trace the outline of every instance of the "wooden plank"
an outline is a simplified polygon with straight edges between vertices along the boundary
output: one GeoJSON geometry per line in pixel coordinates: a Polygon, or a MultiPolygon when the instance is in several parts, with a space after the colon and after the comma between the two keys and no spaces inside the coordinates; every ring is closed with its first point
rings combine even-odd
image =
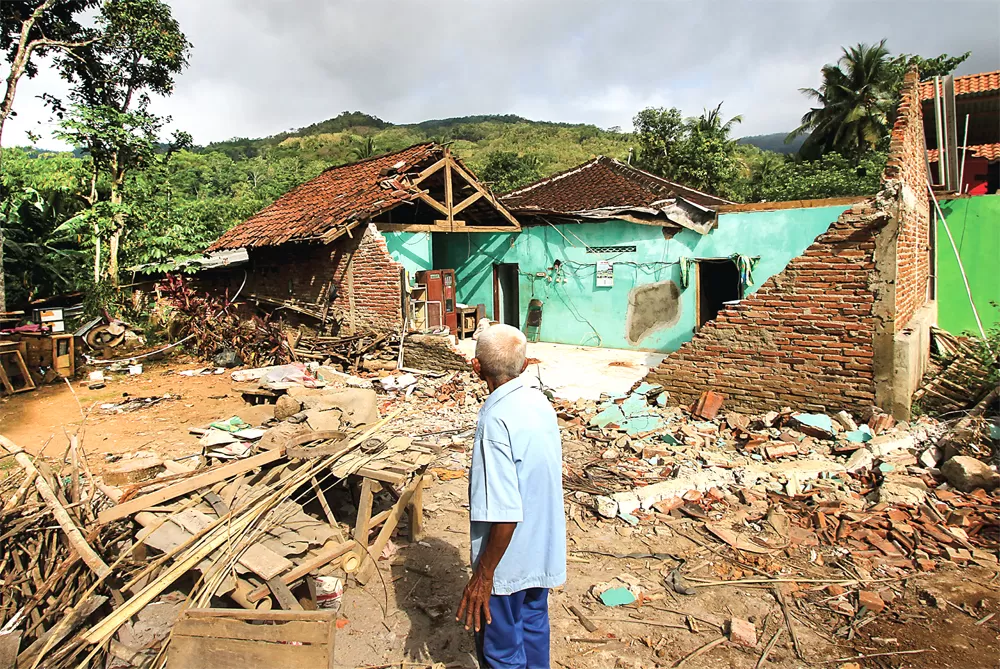
{"type": "MultiPolygon", "coordinates": [[[[371,576],[376,566],[375,562],[370,555],[377,559],[384,549],[411,499],[415,492],[422,484],[422,476],[414,479],[403,491],[400,495],[399,501],[392,507],[390,514],[382,527],[376,540],[361,558],[361,566],[356,575],[358,582],[364,585],[371,576]]],[[[359,542],[361,546],[366,545],[359,542]]]]}
{"type": "Polygon", "coordinates": [[[255,624],[251,621],[220,616],[212,617],[181,617],[174,626],[173,633],[180,636],[208,638],[223,638],[254,641],[287,642],[294,642],[306,644],[326,644],[330,620],[303,621],[291,620],[278,625],[268,624],[255,624]]]}
{"type": "Polygon", "coordinates": [[[362,482],[362,487],[354,533],[354,540],[361,546],[367,546],[370,519],[372,514],[373,492],[373,483],[371,479],[365,478],[362,482]]]}
{"type": "Polygon", "coordinates": [[[409,523],[409,541],[412,542],[420,541],[423,537],[424,533],[423,512],[423,496],[424,480],[422,474],[419,478],[419,482],[407,507],[407,512],[409,523]]]}
{"type": "Polygon", "coordinates": [[[870,196],[849,196],[845,197],[839,197],[776,202],[768,202],[718,205],[713,207],[719,214],[728,213],[766,211],[771,210],[811,208],[847,205],[863,202],[870,196]]]}
{"type": "Polygon", "coordinates": [[[332,624],[335,620],[336,614],[330,611],[303,611],[299,612],[277,611],[246,611],[223,608],[204,608],[200,609],[189,609],[181,613],[181,617],[198,618],[212,618],[216,617],[229,618],[234,618],[242,620],[268,622],[305,621],[327,621],[332,624]]]}
{"type": "Polygon", "coordinates": [[[250,667],[279,667],[283,669],[315,669],[319,667],[329,666],[329,656],[333,653],[324,645],[308,645],[300,646],[265,642],[228,639],[214,639],[207,641],[201,638],[180,636],[171,640],[168,653],[167,669],[246,669],[250,667]]]}
{"type": "Polygon", "coordinates": [[[286,610],[302,610],[302,606],[290,591],[289,587],[278,575],[266,581],[268,587],[281,607],[286,610]]]}
{"type": "Polygon", "coordinates": [[[410,184],[415,187],[445,166],[445,159],[442,158],[420,172],[417,176],[410,184]]]}
{"type": "Polygon", "coordinates": [[[205,487],[279,460],[284,457],[283,448],[264,452],[257,455],[209,470],[204,473],[153,492],[133,499],[98,513],[98,523],[106,524],[205,487]]]}
{"type": "Polygon", "coordinates": [[[453,163],[450,153],[450,149],[446,147],[445,150],[445,203],[446,209],[445,213],[450,227],[455,225],[453,207],[454,206],[453,195],[452,169],[453,163]]]}
{"type": "Polygon", "coordinates": [[[472,194],[453,207],[452,214],[457,214],[459,213],[469,206],[473,204],[478,200],[483,197],[483,193],[481,191],[477,191],[472,194]]]}
{"type": "Polygon", "coordinates": [[[516,230],[520,230],[520,224],[512,214],[486,189],[473,177],[467,172],[455,161],[451,159],[450,164],[451,168],[468,184],[476,190],[481,192],[484,196],[504,218],[508,220],[516,230]]]}
{"type": "MultiPolygon", "coordinates": [[[[294,564],[289,560],[263,545],[259,543],[251,546],[239,556],[238,562],[252,571],[266,581],[292,568],[294,564]]],[[[179,526],[193,535],[199,533],[216,521],[207,515],[193,509],[187,509],[173,515],[169,518],[170,522],[179,526]]]]}
{"type": "Polygon", "coordinates": [[[433,198],[425,191],[418,192],[418,197],[423,201],[430,205],[436,210],[446,216],[449,214],[447,207],[433,198]]]}
{"type": "MultiPolygon", "coordinates": [[[[345,554],[350,552],[358,545],[352,540],[342,542],[324,547],[317,555],[302,562],[280,578],[289,586],[313,571],[322,567],[345,554]]],[[[256,602],[267,596],[269,589],[265,586],[260,586],[251,592],[247,598],[251,602],[256,602]]]]}
{"type": "Polygon", "coordinates": [[[372,479],[394,485],[399,485],[405,482],[407,477],[405,475],[385,470],[374,469],[367,467],[361,467],[356,474],[365,478],[372,479]]]}

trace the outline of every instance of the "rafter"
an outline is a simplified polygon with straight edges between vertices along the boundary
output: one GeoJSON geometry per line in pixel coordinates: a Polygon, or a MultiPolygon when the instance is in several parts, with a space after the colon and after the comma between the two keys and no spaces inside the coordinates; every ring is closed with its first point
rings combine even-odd
{"type": "Polygon", "coordinates": [[[419,173],[416,179],[411,182],[411,185],[416,186],[435,173],[444,167],[446,163],[446,159],[442,158],[419,173]]]}
{"type": "Polygon", "coordinates": [[[478,200],[483,197],[483,192],[477,191],[452,207],[452,214],[454,215],[459,213],[469,206],[476,202],[478,200]]]}

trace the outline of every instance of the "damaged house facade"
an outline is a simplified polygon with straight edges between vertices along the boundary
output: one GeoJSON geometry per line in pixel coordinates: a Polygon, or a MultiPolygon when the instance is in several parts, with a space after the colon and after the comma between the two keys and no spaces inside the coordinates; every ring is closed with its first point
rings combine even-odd
{"type": "Polygon", "coordinates": [[[876,404],[899,417],[909,416],[910,397],[924,370],[935,311],[930,278],[931,242],[923,125],[916,72],[907,78],[881,194],[868,198],[735,205],[603,156],[496,199],[448,149],[429,143],[328,171],[292,191],[218,240],[209,250],[246,248],[249,256],[245,280],[238,267],[229,271],[226,286],[235,291],[245,281],[241,298],[301,319],[318,330],[342,334],[370,330],[397,332],[446,322],[412,318],[415,303],[427,303],[427,272],[446,284],[439,308],[465,309],[524,329],[530,340],[670,353],[648,376],[686,403],[710,388],[726,393],[733,407],[756,409],[793,406],[820,411],[876,404]]]}

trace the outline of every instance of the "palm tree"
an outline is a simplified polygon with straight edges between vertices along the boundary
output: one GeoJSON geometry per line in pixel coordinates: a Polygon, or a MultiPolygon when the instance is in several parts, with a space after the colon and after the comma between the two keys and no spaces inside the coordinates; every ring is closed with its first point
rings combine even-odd
{"type": "Polygon", "coordinates": [[[819,102],[819,106],[813,108],[802,117],[800,126],[789,135],[788,140],[803,134],[809,134],[799,152],[805,158],[813,159],[830,152],[837,152],[855,161],[888,137],[891,128],[890,121],[894,106],[893,87],[894,79],[889,53],[883,40],[876,45],[859,44],[843,50],[843,54],[836,64],[823,66],[823,82],[819,89],[807,88],[799,90],[819,102]]]}
{"type": "Polygon", "coordinates": [[[735,125],[741,123],[743,119],[741,115],[734,116],[730,120],[723,122],[721,113],[722,101],[716,108],[709,110],[707,108],[703,110],[703,114],[695,120],[692,126],[692,131],[711,137],[717,137],[724,141],[729,139],[732,130],[735,125]]]}
{"type": "Polygon", "coordinates": [[[367,159],[377,155],[381,152],[378,150],[372,137],[362,139],[351,149],[351,155],[357,160],[367,159]]]}

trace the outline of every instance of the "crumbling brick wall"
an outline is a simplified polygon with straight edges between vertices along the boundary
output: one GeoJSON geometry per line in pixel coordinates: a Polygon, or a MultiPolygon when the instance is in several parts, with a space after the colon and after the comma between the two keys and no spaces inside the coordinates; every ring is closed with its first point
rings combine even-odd
{"type": "MultiPolygon", "coordinates": [[[[278,301],[287,305],[276,312],[286,321],[319,330],[324,314],[330,328],[340,334],[372,332],[399,332],[402,324],[402,266],[391,258],[384,238],[373,225],[355,227],[351,237],[345,236],[328,245],[296,243],[288,243],[280,246],[249,249],[250,263],[247,267],[247,280],[239,299],[253,302],[254,297],[260,298],[260,307],[270,310],[279,307],[278,301]]],[[[242,268],[233,268],[226,283],[232,296],[242,281],[242,268]]]]}
{"type": "Polygon", "coordinates": [[[762,411],[789,406],[804,410],[826,411],[872,405],[875,398],[874,336],[876,329],[875,305],[881,288],[876,271],[876,237],[887,217],[867,201],[848,210],[800,256],[792,260],[783,272],[770,278],[757,292],[724,311],[652,371],[646,379],[664,385],[676,403],[693,403],[704,390],[712,389],[725,395],[728,407],[762,411]]]}
{"type": "Polygon", "coordinates": [[[451,338],[447,335],[425,335],[413,334],[406,337],[404,341],[403,354],[404,366],[411,369],[442,371],[453,370],[467,370],[471,369],[469,361],[458,351],[451,346],[451,338]]]}
{"type": "Polygon", "coordinates": [[[930,205],[927,192],[926,151],[918,73],[914,68],[905,75],[901,100],[891,138],[889,157],[882,182],[896,182],[899,188],[896,215],[899,221],[896,260],[895,328],[898,332],[907,325],[914,313],[928,301],[930,281],[931,250],[930,239],[930,205]]]}

